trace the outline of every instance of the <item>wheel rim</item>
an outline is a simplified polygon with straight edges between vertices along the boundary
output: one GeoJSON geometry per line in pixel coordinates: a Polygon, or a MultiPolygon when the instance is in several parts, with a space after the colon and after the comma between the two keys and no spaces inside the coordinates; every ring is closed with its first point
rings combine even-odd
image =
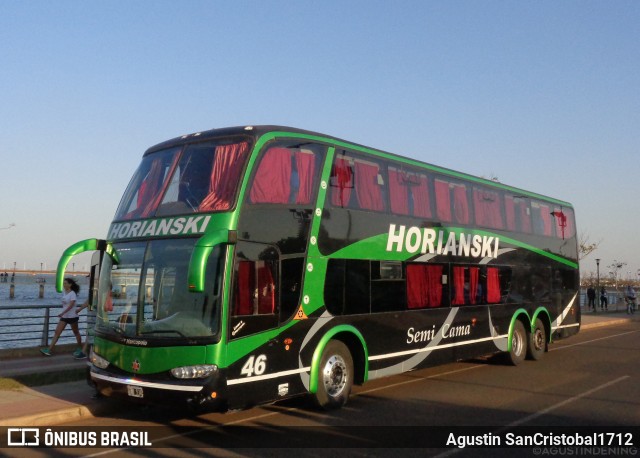
{"type": "Polygon", "coordinates": [[[514,332],[512,340],[512,348],[513,352],[515,355],[519,355],[522,353],[523,347],[523,339],[522,335],[518,332],[514,332]]]}
{"type": "Polygon", "coordinates": [[[533,344],[535,349],[538,350],[542,350],[544,349],[545,341],[544,333],[540,329],[536,329],[534,333],[533,340],[533,344]]]}
{"type": "Polygon", "coordinates": [[[346,363],[343,358],[338,355],[332,355],[327,361],[322,372],[323,376],[323,383],[326,390],[327,394],[333,397],[339,396],[345,388],[349,376],[346,363]]]}

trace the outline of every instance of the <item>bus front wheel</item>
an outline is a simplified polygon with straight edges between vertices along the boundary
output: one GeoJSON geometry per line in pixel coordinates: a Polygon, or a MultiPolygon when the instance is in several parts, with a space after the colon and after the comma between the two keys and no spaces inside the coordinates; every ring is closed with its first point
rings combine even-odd
{"type": "Polygon", "coordinates": [[[546,350],[547,346],[547,341],[545,328],[541,320],[537,318],[534,327],[532,331],[529,335],[529,340],[527,350],[527,355],[528,359],[535,360],[540,360],[543,356],[546,350]]]}
{"type": "Polygon", "coordinates": [[[515,366],[521,363],[525,358],[527,351],[527,334],[521,321],[515,320],[511,341],[511,348],[509,352],[507,352],[508,360],[510,364],[515,366]]]}
{"type": "Polygon", "coordinates": [[[323,352],[318,371],[318,380],[317,391],[315,395],[315,401],[321,407],[328,410],[339,408],[346,404],[352,387],[354,378],[353,359],[346,345],[340,341],[336,340],[331,340],[327,344],[323,352]]]}

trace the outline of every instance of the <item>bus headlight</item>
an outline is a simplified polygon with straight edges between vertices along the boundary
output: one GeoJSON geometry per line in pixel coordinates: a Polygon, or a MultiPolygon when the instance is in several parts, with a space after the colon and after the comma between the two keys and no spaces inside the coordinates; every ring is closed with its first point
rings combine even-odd
{"type": "Polygon", "coordinates": [[[97,367],[101,369],[105,369],[109,366],[109,362],[105,359],[98,355],[92,350],[91,352],[90,359],[91,363],[97,367]]]}
{"type": "Polygon", "coordinates": [[[197,365],[195,366],[188,366],[175,368],[171,370],[171,374],[175,377],[179,379],[191,379],[206,378],[219,368],[215,365],[197,365]]]}

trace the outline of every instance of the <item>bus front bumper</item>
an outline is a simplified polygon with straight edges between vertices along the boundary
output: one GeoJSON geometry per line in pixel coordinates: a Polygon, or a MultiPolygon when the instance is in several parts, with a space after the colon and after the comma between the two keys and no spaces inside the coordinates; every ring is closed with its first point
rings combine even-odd
{"type": "Polygon", "coordinates": [[[92,366],[90,370],[91,381],[102,395],[109,396],[123,397],[133,401],[162,405],[170,405],[174,403],[181,403],[197,410],[218,411],[227,411],[226,378],[218,371],[205,379],[188,381],[170,380],[166,376],[118,374],[92,366]]]}

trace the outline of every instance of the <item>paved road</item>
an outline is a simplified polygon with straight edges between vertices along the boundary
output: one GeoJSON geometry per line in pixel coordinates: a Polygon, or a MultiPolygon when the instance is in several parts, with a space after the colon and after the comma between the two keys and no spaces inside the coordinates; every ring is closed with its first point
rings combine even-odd
{"type": "MultiPolygon", "coordinates": [[[[151,450],[69,449],[66,456],[139,456],[145,454],[176,457],[201,456],[393,456],[536,456],[533,448],[489,450],[451,448],[447,449],[423,448],[429,437],[469,432],[463,426],[497,435],[517,427],[544,426],[560,434],[566,426],[604,426],[606,431],[633,431],[635,447],[640,439],[640,351],[640,328],[636,322],[626,324],[599,328],[554,344],[550,352],[539,362],[527,361],[518,367],[504,366],[492,360],[483,359],[451,364],[371,382],[355,389],[349,403],[344,409],[328,413],[319,411],[300,400],[233,413],[191,416],[186,412],[131,404],[127,412],[104,418],[96,418],[67,424],[70,430],[99,427],[115,430],[120,427],[130,427],[137,431],[150,430],[153,444],[176,448],[155,448],[151,450]],[[330,449],[308,449],[308,441],[320,446],[358,445],[364,448],[330,449]],[[380,442],[405,447],[394,450],[366,446],[380,442]],[[286,444],[287,449],[263,448],[274,443],[286,444]],[[186,448],[201,448],[197,453],[186,448]],[[422,448],[405,448],[414,445],[422,448]]],[[[567,450],[543,449],[538,455],[568,454],[567,450]]],[[[626,448],[615,453],[640,457],[640,450],[626,448]]],[[[43,456],[38,451],[30,456],[43,456]]]]}

